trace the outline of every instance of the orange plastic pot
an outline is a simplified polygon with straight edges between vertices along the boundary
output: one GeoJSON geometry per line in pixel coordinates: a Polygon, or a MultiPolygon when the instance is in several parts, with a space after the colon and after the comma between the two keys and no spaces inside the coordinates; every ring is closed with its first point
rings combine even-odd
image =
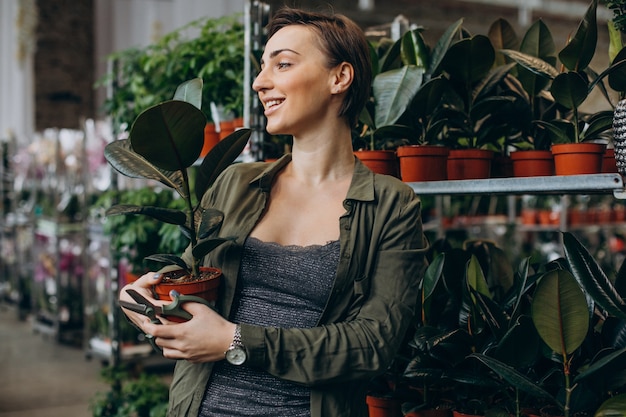
{"type": "Polygon", "coordinates": [[[547,150],[528,150],[524,151],[519,151],[511,152],[510,156],[513,164],[513,173],[515,177],[549,176],[554,175],[554,159],[551,151],[547,150]]]}
{"type": "Polygon", "coordinates": [[[220,269],[209,267],[201,267],[201,277],[190,281],[180,282],[167,282],[167,272],[161,282],[153,287],[154,291],[159,299],[167,300],[171,300],[170,291],[175,290],[182,295],[191,295],[200,297],[208,301],[213,301],[217,300],[218,292],[221,281],[222,273],[220,269]]]}
{"type": "Polygon", "coordinates": [[[210,122],[205,125],[204,134],[204,143],[201,152],[200,156],[205,157],[212,148],[219,143],[220,139],[220,135],[216,130],[215,124],[210,122]]]}
{"type": "Polygon", "coordinates": [[[384,150],[366,150],[362,151],[355,151],[354,153],[360,161],[373,171],[380,174],[391,175],[397,177],[399,177],[398,159],[394,151],[384,150]]]}
{"type": "Polygon", "coordinates": [[[493,151],[481,149],[456,149],[450,150],[447,161],[447,176],[448,180],[477,179],[485,179],[490,177],[491,169],[491,163],[494,156],[493,151]]]}
{"type": "Polygon", "coordinates": [[[603,156],[605,151],[605,144],[591,143],[581,142],[583,143],[577,143],[557,144],[553,145],[551,150],[554,157],[556,175],[569,175],[596,174],[601,172],[603,156]]]}
{"type": "Polygon", "coordinates": [[[368,405],[369,417],[402,417],[403,415],[401,409],[401,403],[399,399],[390,397],[380,397],[369,395],[366,398],[367,405],[368,405]]]}
{"type": "Polygon", "coordinates": [[[449,149],[445,147],[429,145],[411,145],[407,146],[402,146],[397,149],[397,155],[399,163],[400,175],[403,182],[435,181],[447,179],[447,172],[446,165],[449,149]]]}

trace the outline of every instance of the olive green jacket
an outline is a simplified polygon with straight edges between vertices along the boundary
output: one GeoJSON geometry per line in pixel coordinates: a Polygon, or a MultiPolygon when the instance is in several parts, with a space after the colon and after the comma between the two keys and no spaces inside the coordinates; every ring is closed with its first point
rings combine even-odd
{"type": "MultiPolygon", "coordinates": [[[[332,291],[316,328],[275,328],[241,324],[241,336],[249,357],[243,366],[260,368],[275,376],[311,387],[311,417],[366,416],[365,390],[368,381],[388,368],[413,318],[418,296],[418,287],[423,276],[427,243],[422,231],[421,218],[421,203],[411,188],[393,177],[374,174],[357,159],[351,184],[344,205],[347,212],[340,218],[340,259],[332,291]]],[[[292,159],[289,154],[274,163],[251,163],[235,164],[224,172],[203,200],[203,205],[217,208],[226,214],[220,236],[238,236],[237,242],[224,244],[207,256],[209,264],[224,270],[217,309],[225,317],[229,317],[239,272],[242,244],[259,220],[266,205],[274,176],[292,159]]],[[[197,416],[212,367],[212,363],[196,364],[178,360],[171,385],[168,417],[197,416]]]]}

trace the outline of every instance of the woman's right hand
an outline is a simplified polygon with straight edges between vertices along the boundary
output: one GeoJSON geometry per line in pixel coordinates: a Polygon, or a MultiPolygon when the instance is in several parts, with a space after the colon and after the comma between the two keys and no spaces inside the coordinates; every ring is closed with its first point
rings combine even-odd
{"type": "MultiPolygon", "coordinates": [[[[153,272],[148,272],[132,283],[125,285],[121,290],[119,294],[119,299],[133,303],[137,302],[127,293],[127,289],[132,289],[138,292],[154,305],[162,305],[167,303],[166,301],[154,299],[151,289],[152,286],[159,283],[161,279],[161,274],[153,272]]],[[[126,309],[122,307],[124,314],[139,328],[146,333],[143,327],[146,323],[150,323],[150,318],[145,315],[126,309]]]]}

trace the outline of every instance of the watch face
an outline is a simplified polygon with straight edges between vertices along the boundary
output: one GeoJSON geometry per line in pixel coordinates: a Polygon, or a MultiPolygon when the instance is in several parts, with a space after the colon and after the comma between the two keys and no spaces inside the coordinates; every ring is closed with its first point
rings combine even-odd
{"type": "Polygon", "coordinates": [[[244,349],[236,346],[230,349],[226,352],[226,360],[230,363],[234,365],[240,365],[244,363],[246,359],[246,353],[244,349]]]}

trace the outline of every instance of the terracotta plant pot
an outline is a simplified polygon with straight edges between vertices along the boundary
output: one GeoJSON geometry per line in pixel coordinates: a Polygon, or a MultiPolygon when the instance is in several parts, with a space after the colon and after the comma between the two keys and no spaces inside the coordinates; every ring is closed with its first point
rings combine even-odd
{"type": "Polygon", "coordinates": [[[551,151],[547,150],[527,150],[523,151],[519,151],[511,152],[511,157],[513,165],[513,173],[515,177],[549,176],[554,175],[554,159],[551,151]]]}
{"type": "Polygon", "coordinates": [[[398,398],[384,397],[379,397],[372,395],[368,395],[366,398],[367,406],[368,404],[369,417],[402,417],[403,415],[401,409],[401,403],[398,398]]]}
{"type": "Polygon", "coordinates": [[[402,146],[397,149],[397,155],[399,163],[401,181],[408,182],[430,181],[447,180],[446,164],[449,149],[445,147],[429,145],[411,145],[407,146],[402,146]]]}
{"type": "Polygon", "coordinates": [[[398,160],[395,152],[387,150],[366,150],[364,151],[355,151],[354,154],[369,168],[376,173],[390,175],[397,177],[399,177],[398,160]]]}
{"type": "Polygon", "coordinates": [[[494,156],[494,152],[489,150],[479,149],[456,149],[449,152],[447,163],[447,174],[448,180],[477,179],[485,179],[490,177],[491,169],[491,163],[494,156]]]}
{"type": "Polygon", "coordinates": [[[209,123],[206,124],[204,131],[204,144],[200,156],[202,157],[206,156],[211,149],[220,141],[220,136],[218,132],[216,132],[216,128],[214,123],[209,123]]]}
{"type": "Polygon", "coordinates": [[[602,161],[605,150],[605,144],[591,143],[581,142],[583,143],[576,143],[558,144],[552,145],[552,153],[554,157],[555,165],[555,175],[561,175],[597,174],[601,172],[602,166],[602,161]]]}
{"type": "Polygon", "coordinates": [[[201,267],[201,278],[192,281],[178,282],[179,281],[168,282],[171,277],[175,279],[176,275],[172,273],[165,273],[161,282],[153,287],[158,299],[171,300],[169,295],[170,291],[174,290],[178,291],[181,295],[191,295],[200,297],[208,301],[213,301],[217,300],[219,286],[221,282],[222,273],[218,268],[205,267],[201,267]]]}
{"type": "Polygon", "coordinates": [[[220,122],[220,129],[219,136],[220,140],[223,139],[233,133],[235,129],[235,121],[233,120],[226,120],[228,121],[224,121],[220,122]]]}

